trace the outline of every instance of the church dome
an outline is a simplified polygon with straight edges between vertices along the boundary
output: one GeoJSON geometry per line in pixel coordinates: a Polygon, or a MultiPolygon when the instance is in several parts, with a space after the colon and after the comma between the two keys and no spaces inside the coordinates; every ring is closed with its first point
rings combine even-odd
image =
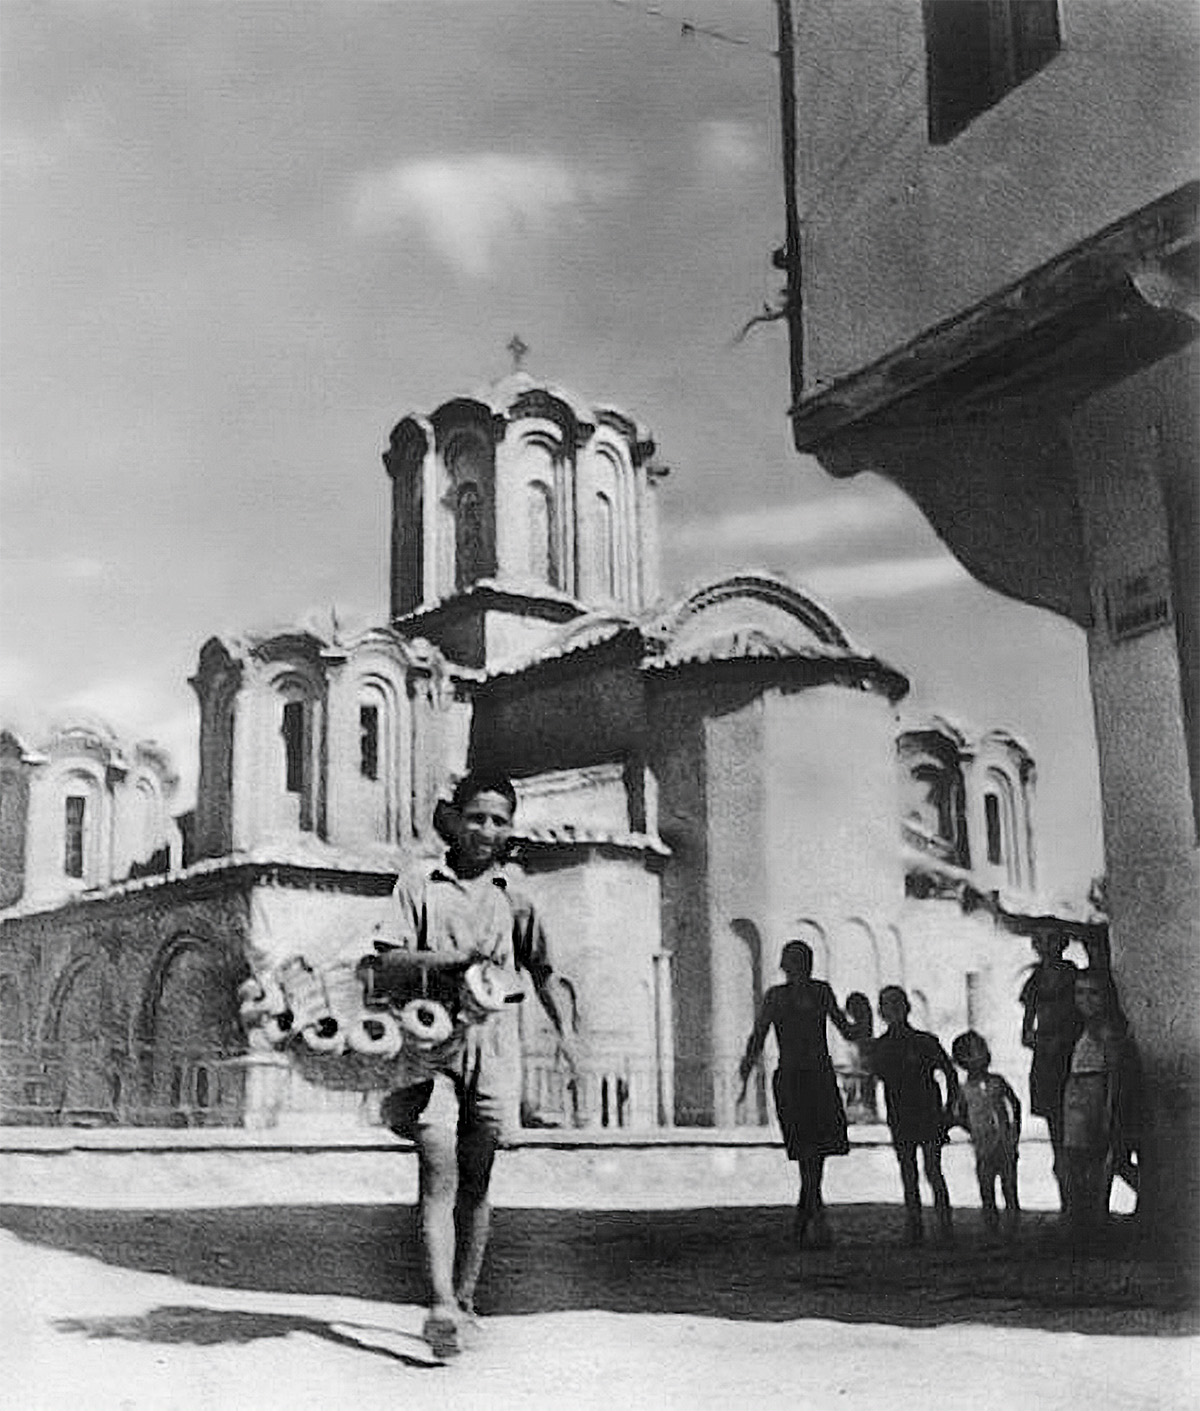
{"type": "Polygon", "coordinates": [[[393,483],[391,605],[394,620],[429,614],[486,589],[489,604],[505,594],[514,612],[524,603],[532,614],[561,622],[565,604],[575,613],[592,609],[643,613],[658,597],[657,484],[664,472],[652,464],[656,444],[646,427],[620,408],[589,402],[562,388],[518,370],[473,395],[451,399],[425,415],[408,415],[395,426],[383,461],[393,483]]]}

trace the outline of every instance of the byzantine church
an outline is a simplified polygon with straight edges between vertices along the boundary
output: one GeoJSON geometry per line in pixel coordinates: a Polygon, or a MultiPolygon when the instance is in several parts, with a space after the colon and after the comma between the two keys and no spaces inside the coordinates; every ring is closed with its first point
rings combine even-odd
{"type": "MultiPolygon", "coordinates": [[[[948,1040],[968,1025],[986,1035],[1000,1071],[1023,1081],[1018,994],[1039,923],[1033,821],[1035,762],[1020,741],[999,728],[972,733],[941,717],[901,726],[907,678],[855,640],[811,595],[770,574],[744,572],[665,600],[658,585],[658,502],[670,487],[649,431],[629,416],[519,373],[396,424],[382,459],[391,487],[389,621],[366,630],[302,627],[207,640],[191,681],[199,701],[199,779],[194,811],[173,818],[174,768],[156,744],[126,740],[98,719],[67,718],[37,738],[0,732],[0,1121],[250,1126],[377,1122],[378,1094],[340,1089],[250,1045],[238,1021],[237,987],[248,975],[298,952],[316,958],[388,927],[388,894],[404,861],[441,850],[438,811],[457,777],[478,760],[510,773],[518,789],[517,852],[574,1002],[580,1055],[579,1080],[567,1085],[538,1005],[522,1005],[525,1121],[566,1127],[767,1126],[774,1121],[764,1080],[738,1105],[737,1061],[786,939],[806,938],[839,999],[899,982],[911,993],[915,1023],[948,1040]]],[[[852,1121],[874,1115],[852,1048],[833,1036],[852,1121]]],[[[1103,933],[1101,918],[1083,913],[1056,920],[1087,944],[1103,933]]]]}

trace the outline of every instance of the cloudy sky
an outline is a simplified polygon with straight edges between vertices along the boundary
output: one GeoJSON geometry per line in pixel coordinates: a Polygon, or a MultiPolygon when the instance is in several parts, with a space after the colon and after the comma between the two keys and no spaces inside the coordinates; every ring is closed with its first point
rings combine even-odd
{"type": "Polygon", "coordinates": [[[736,334],[779,290],[769,253],[783,238],[773,6],[766,0],[537,0],[118,4],[7,0],[0,7],[0,587],[0,692],[15,719],[80,703],[172,747],[192,791],[196,713],[187,678],[207,635],[329,612],[380,619],[386,611],[387,484],[379,456],[395,421],[505,374],[514,331],[529,345],[528,371],[629,410],[652,428],[670,473],[662,498],[668,588],[744,566],[771,567],[816,592],[856,636],[913,678],[906,718],[939,709],[975,726],[1004,725],[1025,737],[1039,761],[1040,862],[1047,891],[1077,895],[1102,864],[1084,637],[1075,627],[974,585],[899,492],[877,478],[836,483],[789,446],[786,338],[779,323],[736,334]]]}

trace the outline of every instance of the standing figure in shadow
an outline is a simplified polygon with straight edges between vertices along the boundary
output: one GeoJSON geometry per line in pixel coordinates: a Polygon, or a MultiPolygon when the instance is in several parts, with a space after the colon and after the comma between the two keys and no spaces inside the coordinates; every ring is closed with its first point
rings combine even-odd
{"type": "Polygon", "coordinates": [[[1031,944],[1038,958],[1018,997],[1023,1011],[1022,1042],[1032,1053],[1029,1083],[1031,1113],[1045,1118],[1051,1145],[1054,1176],[1059,1189],[1061,1207],[1066,1212],[1066,1182],[1062,1133],[1063,1093],[1074,1049],[1084,1024],[1074,1002],[1078,968],[1064,956],[1068,938],[1059,932],[1042,931],[1034,933],[1031,944]]]}
{"type": "Polygon", "coordinates": [[[780,1059],[773,1077],[773,1092],[788,1158],[799,1166],[799,1194],[793,1230],[794,1241],[801,1243],[811,1234],[812,1245],[823,1248],[832,1242],[821,1191],[826,1157],[849,1152],[845,1111],[827,1041],[827,1022],[832,1022],[847,1039],[853,1039],[854,1026],[838,1005],[830,985],[812,978],[813,952],[807,943],[794,939],[785,945],[780,961],[786,983],[768,989],[739,1067],[742,1084],[740,1100],[744,1099],[750,1076],[760,1059],[767,1035],[774,1027],[780,1059]]]}

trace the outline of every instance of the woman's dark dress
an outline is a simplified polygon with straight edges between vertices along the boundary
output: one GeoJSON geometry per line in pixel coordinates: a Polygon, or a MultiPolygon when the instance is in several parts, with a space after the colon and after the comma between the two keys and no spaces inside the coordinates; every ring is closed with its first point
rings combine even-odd
{"type": "Polygon", "coordinates": [[[779,1048],[779,1064],[773,1079],[773,1092],[787,1153],[790,1160],[845,1154],[849,1151],[845,1111],[829,1051],[826,1030],[827,1018],[837,1005],[832,990],[825,981],[811,980],[771,988],[765,996],[761,1024],[774,1026],[779,1048]]]}

